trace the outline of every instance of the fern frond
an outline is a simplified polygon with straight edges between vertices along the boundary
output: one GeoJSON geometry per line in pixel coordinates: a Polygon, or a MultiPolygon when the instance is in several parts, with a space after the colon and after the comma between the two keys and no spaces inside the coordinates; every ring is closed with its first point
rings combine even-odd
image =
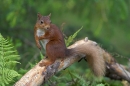
{"type": "Polygon", "coordinates": [[[19,74],[14,70],[13,70],[17,62],[18,63],[20,62],[15,61],[19,59],[19,55],[17,55],[17,51],[15,50],[13,45],[10,40],[11,39],[7,39],[3,38],[3,37],[0,33],[0,86],[8,86],[6,85],[13,81],[14,77],[19,76],[19,74]]]}
{"type": "MultiPolygon", "coordinates": [[[[7,84],[8,84],[13,81],[13,78],[17,76],[19,76],[19,74],[15,71],[10,69],[4,68],[2,69],[1,67],[0,74],[2,74],[0,79],[2,79],[0,81],[2,81],[0,84],[1,86],[2,83],[7,84]]],[[[5,86],[5,85],[4,84],[4,86],[5,86]]]]}
{"type": "Polygon", "coordinates": [[[79,32],[83,27],[83,26],[72,35],[67,38],[67,40],[65,40],[66,46],[70,46],[69,45],[77,35],[79,32]]]}
{"type": "Polygon", "coordinates": [[[18,56],[19,58],[19,55],[9,55],[11,56],[6,56],[5,59],[5,61],[14,60],[19,60],[18,56]]]}
{"type": "Polygon", "coordinates": [[[16,61],[9,61],[4,63],[6,64],[4,66],[9,68],[13,68],[16,64],[16,63],[20,63],[16,61]]]}

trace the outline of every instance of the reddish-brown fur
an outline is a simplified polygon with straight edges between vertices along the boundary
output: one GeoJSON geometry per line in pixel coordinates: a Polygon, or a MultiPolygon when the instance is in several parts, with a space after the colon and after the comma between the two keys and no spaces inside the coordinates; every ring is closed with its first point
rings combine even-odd
{"type": "Polygon", "coordinates": [[[44,27],[49,28],[50,27],[50,23],[51,23],[50,19],[50,15],[48,16],[42,16],[39,12],[38,15],[37,21],[34,28],[34,35],[37,47],[40,49],[41,49],[41,46],[39,42],[39,38],[36,34],[38,33],[36,33],[39,28],[44,30],[46,28],[44,27]],[[41,20],[43,23],[44,24],[41,24],[41,20]]]}
{"type": "Polygon", "coordinates": [[[39,15],[38,16],[39,20],[38,18],[36,25],[35,26],[35,36],[36,44],[40,50],[41,48],[41,44],[40,46],[39,40],[48,39],[49,39],[49,41],[46,45],[46,55],[49,60],[50,61],[48,61],[44,63],[46,66],[51,64],[55,62],[54,61],[58,58],[63,58],[63,60],[66,55],[67,48],[66,47],[63,36],[62,32],[60,31],[56,25],[50,23],[49,21],[50,21],[48,16],[43,16],[45,17],[40,16],[44,21],[44,22],[45,23],[41,24],[38,22],[41,21],[39,17],[39,15]],[[45,34],[39,37],[36,35],[36,32],[38,28],[43,29],[44,29],[45,33],[45,34]]]}
{"type": "Polygon", "coordinates": [[[49,41],[46,46],[46,55],[48,58],[52,63],[58,58],[64,58],[66,55],[65,56],[66,52],[66,48],[63,36],[64,35],[60,34],[61,32],[57,27],[56,25],[52,24],[50,24],[50,28],[48,28],[48,29],[45,34],[46,35],[44,35],[40,37],[39,36],[39,40],[45,39],[49,39],[49,41]]]}
{"type": "Polygon", "coordinates": [[[69,55],[73,54],[75,52],[79,52],[83,53],[87,55],[86,60],[87,58],[88,63],[95,75],[100,76],[104,75],[105,69],[105,62],[103,58],[104,57],[101,57],[99,53],[96,52],[93,48],[94,47],[89,48],[88,49],[86,45],[83,45],[79,46],[75,49],[67,49],[65,43],[64,38],[62,33],[58,28],[56,25],[52,24],[51,25],[50,16],[51,15],[47,16],[43,16],[40,14],[38,14],[38,18],[34,29],[34,33],[36,44],[39,49],[41,49],[41,46],[39,42],[40,41],[42,40],[43,45],[45,40],[46,41],[45,44],[46,56],[48,59],[48,60],[38,65],[45,65],[47,66],[55,62],[56,59],[61,58],[62,58],[62,60],[69,55]],[[40,28],[39,35],[40,34],[41,34],[40,32],[46,32],[41,35],[39,36],[38,37],[37,33],[40,28]],[[86,47],[86,49],[82,49],[85,47],[86,47]]]}

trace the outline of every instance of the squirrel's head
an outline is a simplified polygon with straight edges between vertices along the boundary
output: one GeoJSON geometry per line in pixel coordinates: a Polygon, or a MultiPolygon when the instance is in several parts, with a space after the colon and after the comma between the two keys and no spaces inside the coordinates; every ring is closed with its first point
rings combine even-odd
{"type": "Polygon", "coordinates": [[[36,24],[38,25],[35,25],[39,27],[38,28],[45,30],[49,29],[50,27],[51,22],[50,18],[51,14],[50,14],[47,16],[42,16],[39,12],[37,15],[37,23],[36,24]]]}

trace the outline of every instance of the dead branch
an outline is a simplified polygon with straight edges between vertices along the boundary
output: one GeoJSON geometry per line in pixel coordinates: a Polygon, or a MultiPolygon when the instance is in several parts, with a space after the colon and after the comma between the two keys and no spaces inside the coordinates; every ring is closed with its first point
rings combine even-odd
{"type": "MultiPolygon", "coordinates": [[[[68,67],[73,64],[73,63],[79,61],[82,57],[83,59],[85,55],[81,53],[75,53],[75,54],[67,58],[63,61],[62,62],[59,58],[56,62],[55,60],[55,63],[51,65],[46,68],[44,67],[46,66],[40,66],[41,63],[42,65],[42,61],[47,59],[45,59],[41,60],[38,64],[24,75],[20,80],[16,82],[14,86],[39,86],[43,83],[45,82],[52,76],[56,73],[68,67]]],[[[107,73],[106,71],[106,76],[111,78],[114,79],[123,80],[121,79],[126,80],[129,82],[130,82],[130,74],[125,68],[125,67],[117,63],[113,57],[108,53],[103,50],[103,49],[98,46],[96,42],[89,40],[87,39],[89,38],[86,38],[83,40],[78,41],[69,47],[70,48],[76,48],[76,47],[81,45],[84,44],[89,48],[90,47],[95,47],[93,48],[97,51],[96,52],[102,53],[100,55],[103,57],[106,63],[106,67],[107,73]]]]}

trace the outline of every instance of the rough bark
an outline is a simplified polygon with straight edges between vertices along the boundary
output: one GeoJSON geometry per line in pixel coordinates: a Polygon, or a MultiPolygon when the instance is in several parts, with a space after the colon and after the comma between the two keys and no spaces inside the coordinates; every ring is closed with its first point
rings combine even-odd
{"type": "MultiPolygon", "coordinates": [[[[52,76],[56,73],[68,67],[73,64],[73,63],[79,61],[82,57],[83,59],[85,55],[81,53],[75,53],[75,54],[67,58],[63,61],[59,60],[61,59],[56,60],[53,64],[47,67],[43,66],[39,66],[39,64],[41,64],[43,60],[47,60],[45,59],[41,60],[34,68],[30,69],[31,70],[27,72],[20,80],[16,82],[14,86],[39,86],[43,83],[45,82],[52,76]]],[[[69,47],[67,48],[76,48],[76,46],[79,46],[86,43],[86,46],[89,47],[94,47],[95,51],[101,53],[101,55],[104,59],[106,63],[106,67],[107,73],[106,71],[106,76],[111,78],[112,79],[122,80],[122,79],[127,81],[130,82],[130,74],[126,69],[125,67],[116,62],[114,58],[108,53],[106,52],[101,48],[100,48],[96,42],[90,40],[88,40],[87,36],[85,39],[78,41],[69,47]]]]}

